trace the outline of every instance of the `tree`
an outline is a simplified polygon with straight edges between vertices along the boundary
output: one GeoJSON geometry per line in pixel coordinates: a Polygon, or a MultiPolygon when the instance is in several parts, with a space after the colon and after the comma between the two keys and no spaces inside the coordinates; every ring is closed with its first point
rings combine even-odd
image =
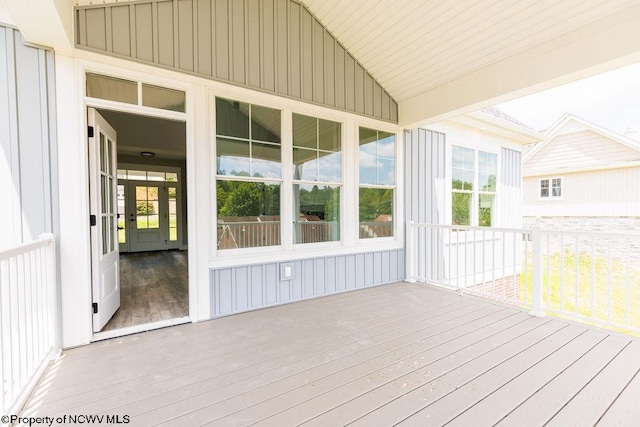
{"type": "Polygon", "coordinates": [[[452,225],[470,225],[470,219],[471,193],[466,193],[452,192],[452,225]]]}
{"type": "Polygon", "coordinates": [[[228,184],[234,184],[225,201],[220,210],[219,215],[224,217],[241,216],[259,216],[261,213],[261,201],[263,197],[262,193],[257,187],[255,183],[247,182],[231,182],[228,184]]]}
{"type": "Polygon", "coordinates": [[[156,213],[154,207],[153,202],[147,201],[137,201],[136,204],[136,214],[137,216],[144,215],[152,215],[156,213]]]}
{"type": "Polygon", "coordinates": [[[376,219],[381,215],[393,215],[393,189],[367,188],[360,188],[359,195],[359,218],[361,222],[368,221],[372,221],[376,219]]]}

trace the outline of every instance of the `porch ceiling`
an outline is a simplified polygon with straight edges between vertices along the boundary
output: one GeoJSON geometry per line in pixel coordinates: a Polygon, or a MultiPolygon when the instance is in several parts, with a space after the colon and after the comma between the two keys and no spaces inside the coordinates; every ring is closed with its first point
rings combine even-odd
{"type": "Polygon", "coordinates": [[[490,1],[464,0],[450,2],[436,0],[302,0],[309,8],[386,87],[398,101],[403,101],[521,52],[598,20],[631,4],[626,0],[556,0],[528,1],[494,0],[490,1]]]}
{"type": "MultiPolygon", "coordinates": [[[[454,2],[439,0],[300,0],[399,103],[399,121],[402,126],[413,127],[445,119],[635,62],[640,61],[640,5],[636,0],[525,0],[516,2],[508,0],[461,0],[454,2]]],[[[70,33],[72,14],[60,12],[73,6],[92,4],[95,0],[31,0],[27,2],[0,0],[5,2],[14,21],[29,41],[64,49],[51,35],[53,20],[58,20],[58,34],[70,33]],[[58,10],[57,18],[50,18],[50,14],[34,15],[32,10],[58,10]]],[[[113,3],[117,0],[104,0],[100,3],[113,3]]]]}
{"type": "MultiPolygon", "coordinates": [[[[433,113],[426,113],[430,102],[448,103],[450,108],[459,106],[446,99],[448,94],[453,97],[453,89],[465,86],[465,77],[474,76],[476,86],[486,85],[484,94],[475,99],[464,99],[466,94],[457,92],[455,96],[467,102],[507,93],[516,69],[507,65],[509,61],[522,62],[533,59],[529,66],[552,69],[552,65],[545,61],[545,54],[567,48],[567,54],[561,58],[565,66],[565,73],[579,63],[581,56],[595,53],[578,46],[571,46],[576,40],[576,31],[588,28],[581,36],[602,33],[608,26],[615,27],[634,16],[638,16],[637,2],[630,0],[529,0],[525,1],[495,0],[486,1],[462,0],[451,2],[439,0],[301,0],[316,16],[370,72],[400,104],[401,112],[400,123],[406,124],[421,120],[433,113]],[[480,74],[481,70],[489,70],[498,75],[499,80],[493,81],[480,74]],[[609,22],[605,19],[623,11],[626,13],[609,22]],[[407,104],[415,111],[407,117],[407,104]],[[496,68],[499,63],[506,66],[496,68]],[[409,103],[417,98],[419,102],[409,103]]],[[[486,102],[463,112],[489,105],[493,102],[486,102]]],[[[467,88],[465,92],[482,91],[482,88],[467,88]]],[[[598,38],[604,42],[613,45],[617,41],[598,38]]],[[[527,82],[519,80],[519,87],[527,82]]]]}

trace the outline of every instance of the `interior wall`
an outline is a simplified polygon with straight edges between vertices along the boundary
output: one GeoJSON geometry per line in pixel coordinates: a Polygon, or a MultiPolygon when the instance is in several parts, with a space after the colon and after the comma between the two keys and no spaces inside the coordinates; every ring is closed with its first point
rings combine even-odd
{"type": "Polygon", "coordinates": [[[187,220],[187,201],[188,195],[187,191],[186,164],[186,160],[148,158],[140,156],[118,155],[118,163],[162,166],[175,167],[180,168],[180,185],[182,197],[181,198],[182,215],[181,216],[182,234],[181,245],[186,248],[188,245],[187,220]]]}

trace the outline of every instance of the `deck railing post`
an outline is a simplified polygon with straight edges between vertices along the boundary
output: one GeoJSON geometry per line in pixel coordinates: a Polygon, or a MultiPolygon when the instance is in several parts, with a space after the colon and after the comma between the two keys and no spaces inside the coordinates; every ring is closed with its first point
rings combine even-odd
{"type": "Polygon", "coordinates": [[[531,229],[532,247],[532,290],[533,294],[532,297],[532,307],[529,313],[530,315],[538,317],[544,317],[545,315],[542,306],[542,238],[542,230],[536,225],[531,229]]]}
{"type": "Polygon", "coordinates": [[[414,274],[414,259],[415,255],[414,241],[414,237],[413,233],[414,229],[414,222],[409,220],[406,224],[406,247],[405,251],[406,261],[406,277],[405,281],[413,284],[416,280],[414,274]]]}

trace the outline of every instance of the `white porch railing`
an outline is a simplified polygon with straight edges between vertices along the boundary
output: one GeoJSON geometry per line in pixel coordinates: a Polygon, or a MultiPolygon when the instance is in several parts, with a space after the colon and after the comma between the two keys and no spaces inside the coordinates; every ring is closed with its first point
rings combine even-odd
{"type": "Polygon", "coordinates": [[[537,228],[531,230],[498,228],[453,226],[409,223],[407,227],[407,280],[425,282],[528,308],[533,315],[542,316],[546,312],[631,333],[640,334],[640,234],[632,234],[544,230],[537,228]]]}
{"type": "Polygon", "coordinates": [[[53,234],[42,234],[39,240],[0,252],[0,360],[1,414],[8,415],[17,413],[40,377],[57,348],[56,337],[55,245],[53,234]]]}

